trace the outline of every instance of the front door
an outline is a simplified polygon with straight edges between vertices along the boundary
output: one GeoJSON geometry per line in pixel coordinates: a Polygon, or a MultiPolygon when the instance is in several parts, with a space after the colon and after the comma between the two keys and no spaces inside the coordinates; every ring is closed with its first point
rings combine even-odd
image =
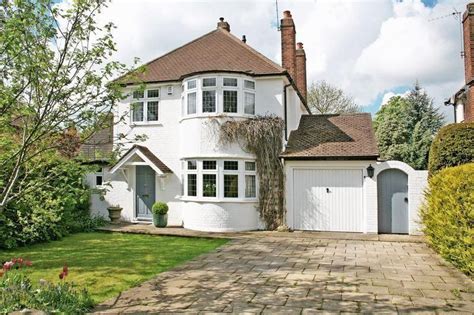
{"type": "Polygon", "coordinates": [[[151,209],[155,201],[155,171],[151,167],[147,166],[136,166],[136,214],[137,218],[147,219],[152,217],[151,209]]]}

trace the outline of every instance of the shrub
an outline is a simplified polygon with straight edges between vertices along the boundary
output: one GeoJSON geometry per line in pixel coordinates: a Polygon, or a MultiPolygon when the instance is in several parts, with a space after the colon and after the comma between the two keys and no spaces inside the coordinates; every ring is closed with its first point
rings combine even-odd
{"type": "Polygon", "coordinates": [[[167,214],[167,213],[169,209],[167,204],[163,202],[155,202],[153,205],[152,209],[152,213],[155,214],[163,215],[167,214]]]}
{"type": "Polygon", "coordinates": [[[73,161],[62,158],[56,155],[52,155],[47,158],[33,161],[42,167],[35,167],[25,184],[29,189],[23,190],[15,200],[9,203],[0,213],[0,248],[12,248],[32,243],[54,240],[70,233],[90,230],[101,221],[95,218],[90,218],[89,205],[90,192],[85,183],[84,177],[88,169],[73,161]]]}
{"type": "Polygon", "coordinates": [[[474,230],[473,226],[474,222],[474,162],[460,166],[447,168],[440,171],[430,178],[428,191],[426,193],[426,201],[421,210],[421,216],[424,226],[424,232],[429,243],[442,256],[468,275],[474,275],[474,230]]]}
{"type": "Polygon", "coordinates": [[[447,167],[460,165],[471,162],[474,162],[474,123],[459,123],[457,124],[451,124],[444,127],[437,134],[431,146],[429,157],[429,167],[430,176],[435,174],[439,170],[447,167]]]}
{"type": "MultiPolygon", "coordinates": [[[[79,314],[89,312],[93,305],[93,300],[85,289],[77,289],[73,284],[63,281],[57,284],[49,283],[43,283],[36,288],[31,282],[27,275],[23,272],[26,266],[31,266],[31,262],[25,261],[20,258],[4,263],[0,280],[0,314],[6,314],[12,312],[21,310],[25,308],[43,311],[50,313],[55,313],[59,312],[69,314],[79,314]]],[[[61,273],[60,279],[64,279],[67,274],[67,267],[66,265],[61,273]]]]}

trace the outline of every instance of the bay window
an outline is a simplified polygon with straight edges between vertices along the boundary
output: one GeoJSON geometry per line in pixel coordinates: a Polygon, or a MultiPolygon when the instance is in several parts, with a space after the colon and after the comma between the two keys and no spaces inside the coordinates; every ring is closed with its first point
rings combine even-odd
{"type": "Polygon", "coordinates": [[[252,201],[256,199],[257,195],[257,184],[255,162],[251,161],[215,159],[216,160],[186,160],[184,163],[184,179],[183,188],[184,186],[185,197],[192,197],[213,198],[219,200],[231,199],[252,201]]]}
{"type": "Polygon", "coordinates": [[[235,77],[231,77],[220,75],[213,77],[197,77],[183,82],[182,107],[183,116],[194,115],[204,115],[224,113],[228,114],[255,115],[256,111],[256,93],[255,95],[256,82],[249,79],[245,79],[241,76],[235,77]]]}

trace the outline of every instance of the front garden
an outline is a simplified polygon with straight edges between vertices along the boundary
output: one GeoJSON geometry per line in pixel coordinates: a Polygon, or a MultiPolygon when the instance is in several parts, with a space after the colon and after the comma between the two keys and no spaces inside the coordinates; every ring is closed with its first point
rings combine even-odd
{"type": "MultiPolygon", "coordinates": [[[[86,288],[93,302],[98,303],[112,297],[129,288],[134,286],[199,255],[210,251],[226,243],[226,240],[219,239],[190,238],[97,232],[74,234],[46,244],[38,244],[20,248],[0,251],[0,261],[4,262],[20,257],[25,260],[31,261],[32,266],[25,266],[21,269],[29,277],[34,288],[41,288],[40,282],[57,283],[64,282],[73,283],[79,292],[81,288],[86,288]],[[67,276],[62,271],[67,264],[67,276]]],[[[5,301],[8,293],[4,288],[7,272],[17,272],[17,270],[8,270],[0,280],[0,313],[8,312],[5,301]]],[[[55,299],[61,298],[56,295],[55,299]]],[[[24,307],[30,306],[25,303],[24,307]]]]}

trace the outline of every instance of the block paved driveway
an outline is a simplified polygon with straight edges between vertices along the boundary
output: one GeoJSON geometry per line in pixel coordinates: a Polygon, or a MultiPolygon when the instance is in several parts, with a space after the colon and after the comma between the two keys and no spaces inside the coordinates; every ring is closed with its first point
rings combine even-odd
{"type": "Polygon", "coordinates": [[[398,313],[410,312],[439,313],[454,312],[470,314],[474,311],[474,289],[473,282],[445,263],[423,243],[346,240],[316,238],[294,233],[289,236],[261,237],[257,234],[238,237],[213,252],[201,256],[136,287],[98,306],[95,311],[118,313],[227,313],[304,314],[351,312],[374,313],[398,313]]]}

